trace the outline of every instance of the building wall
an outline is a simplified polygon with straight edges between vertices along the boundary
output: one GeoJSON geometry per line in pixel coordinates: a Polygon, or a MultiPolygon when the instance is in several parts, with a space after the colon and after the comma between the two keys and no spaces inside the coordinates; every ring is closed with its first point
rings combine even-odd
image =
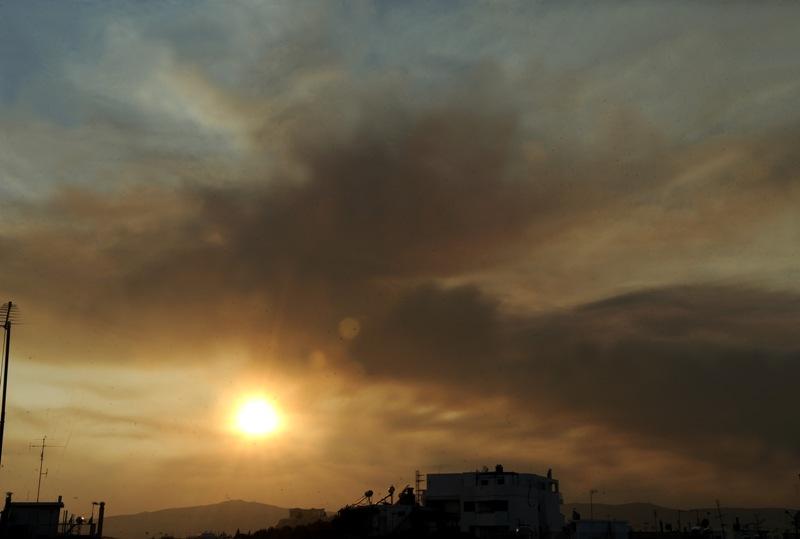
{"type": "Polygon", "coordinates": [[[533,537],[551,536],[561,531],[564,525],[564,518],[560,511],[561,499],[556,480],[544,476],[506,472],[501,469],[493,472],[472,472],[452,474],[428,474],[425,504],[429,507],[457,515],[461,531],[482,535],[486,532],[520,530],[533,537]]]}
{"type": "Polygon", "coordinates": [[[629,539],[630,528],[627,522],[610,520],[579,520],[575,522],[575,539],[629,539]]]}
{"type": "Polygon", "coordinates": [[[8,536],[24,538],[49,538],[57,535],[61,504],[51,503],[22,503],[6,504],[3,527],[8,536]]]}

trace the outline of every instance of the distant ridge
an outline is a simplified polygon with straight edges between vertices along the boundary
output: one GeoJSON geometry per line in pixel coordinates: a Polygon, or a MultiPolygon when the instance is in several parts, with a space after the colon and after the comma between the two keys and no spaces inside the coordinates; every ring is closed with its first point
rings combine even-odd
{"type": "MultiPolygon", "coordinates": [[[[675,530],[679,519],[679,510],[647,503],[605,504],[594,503],[594,519],[615,519],[628,521],[634,530],[650,530],[659,529],[658,521],[671,524],[675,530]]],[[[784,508],[744,508],[722,507],[721,510],[726,527],[729,532],[737,516],[742,526],[752,526],[758,516],[761,530],[786,530],[792,527],[784,508]]],[[[680,520],[683,527],[695,526],[697,519],[708,519],[712,528],[719,529],[719,521],[716,507],[708,507],[692,509],[680,510],[680,520]]],[[[573,510],[577,510],[582,519],[590,519],[590,507],[588,503],[565,503],[562,507],[562,512],[569,521],[573,510]]]]}
{"type": "Polygon", "coordinates": [[[164,534],[182,537],[197,535],[205,531],[234,533],[237,528],[244,532],[274,526],[280,519],[288,517],[289,509],[261,503],[238,500],[231,500],[215,504],[167,509],[133,514],[109,516],[105,518],[104,535],[120,539],[140,539],[156,537],[164,534]]]}

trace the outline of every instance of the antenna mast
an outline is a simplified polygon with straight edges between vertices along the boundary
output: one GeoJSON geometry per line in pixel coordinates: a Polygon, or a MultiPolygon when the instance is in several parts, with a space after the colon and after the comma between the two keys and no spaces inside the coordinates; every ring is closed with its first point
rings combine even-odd
{"type": "Polygon", "coordinates": [[[39,475],[38,476],[37,491],[36,502],[39,502],[42,477],[48,475],[48,470],[43,471],[44,453],[46,447],[64,447],[59,445],[46,444],[46,436],[43,436],[41,444],[36,445],[32,444],[28,447],[33,448],[41,448],[40,457],[39,475]]]}
{"type": "Polygon", "coordinates": [[[720,524],[721,532],[722,539],[726,539],[725,527],[724,516],[721,511],[719,500],[717,498],[716,503],[717,513],[720,524]]]}
{"type": "Polygon", "coordinates": [[[590,520],[593,520],[593,499],[594,495],[599,493],[598,489],[593,488],[589,490],[590,506],[590,520]]]}
{"type": "Polygon", "coordinates": [[[10,301],[0,306],[0,316],[3,320],[4,338],[4,359],[2,381],[2,402],[0,410],[0,464],[2,461],[2,457],[4,430],[5,424],[6,404],[10,346],[12,322],[15,322],[15,316],[18,308],[10,301]]]}

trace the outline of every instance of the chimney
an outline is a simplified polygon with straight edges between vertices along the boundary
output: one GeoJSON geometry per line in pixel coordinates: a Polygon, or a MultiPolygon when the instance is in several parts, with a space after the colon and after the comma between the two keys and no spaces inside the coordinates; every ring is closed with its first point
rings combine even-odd
{"type": "Polygon", "coordinates": [[[102,539],[103,527],[104,516],[105,502],[101,501],[99,504],[98,520],[97,525],[97,529],[96,536],[101,539],[102,539]]]}

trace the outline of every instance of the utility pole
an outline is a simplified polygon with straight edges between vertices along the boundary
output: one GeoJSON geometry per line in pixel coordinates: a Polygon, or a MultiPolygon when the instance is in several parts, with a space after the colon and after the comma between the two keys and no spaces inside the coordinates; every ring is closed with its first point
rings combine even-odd
{"type": "Polygon", "coordinates": [[[720,524],[721,531],[721,535],[722,539],[726,539],[725,528],[725,526],[722,513],[721,512],[720,504],[718,499],[717,498],[716,503],[717,513],[720,524]]]}
{"type": "Polygon", "coordinates": [[[11,327],[14,320],[17,309],[11,300],[0,307],[0,315],[3,319],[4,339],[4,360],[2,380],[2,403],[0,409],[0,463],[2,463],[2,456],[6,409],[6,404],[8,377],[11,331],[11,327]]]}
{"type": "Polygon", "coordinates": [[[40,445],[31,444],[29,448],[41,448],[40,457],[40,462],[38,479],[37,490],[36,502],[39,502],[40,496],[41,483],[42,477],[47,475],[49,470],[42,471],[43,467],[45,448],[48,447],[64,447],[59,445],[50,445],[46,444],[46,436],[44,436],[40,445]]]}
{"type": "Polygon", "coordinates": [[[590,489],[589,493],[590,499],[590,520],[593,520],[593,496],[598,493],[600,492],[596,489],[590,489]]]}

